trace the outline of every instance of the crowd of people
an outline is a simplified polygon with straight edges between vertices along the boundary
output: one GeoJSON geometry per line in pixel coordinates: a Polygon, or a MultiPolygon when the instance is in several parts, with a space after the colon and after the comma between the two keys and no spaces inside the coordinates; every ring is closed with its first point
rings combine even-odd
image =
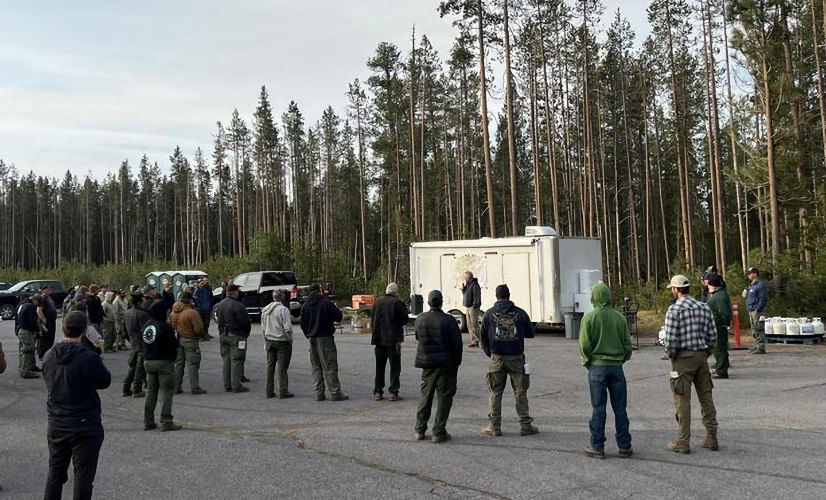
{"type": "MultiPolygon", "coordinates": [[[[182,393],[185,379],[192,395],[207,394],[199,383],[200,343],[210,339],[208,332],[213,306],[213,292],[204,278],[173,297],[170,284],[160,293],[150,284],[127,294],[93,285],[75,288],[63,304],[62,342],[54,343],[57,310],[47,287],[23,302],[18,309],[16,328],[20,346],[19,376],[38,379],[41,370],[48,388],[50,469],[45,498],[59,498],[71,460],[74,464],[75,498],[90,498],[98,457],[104,436],[98,391],[111,385],[111,376],[99,354],[129,348],[128,371],[122,386],[123,397],[144,398],[144,430],[180,431],[172,413],[174,395],[182,393]],[[160,420],[154,419],[160,398],[160,420]],[[38,369],[35,357],[43,361],[38,369]]],[[[719,450],[712,378],[728,379],[728,328],[731,323],[731,302],[723,279],[712,266],[703,274],[700,298],[693,297],[689,278],[674,275],[669,284],[673,299],[664,319],[666,357],[671,363],[670,381],[677,417],[677,435],[666,447],[677,453],[690,453],[691,387],[697,392],[706,433],[700,447],[719,450]],[[708,357],[715,355],[715,373],[710,372],[708,357]]],[[[482,290],[469,270],[463,287],[470,347],[480,346],[489,360],[487,379],[489,394],[489,424],[479,431],[488,436],[502,436],[502,396],[510,377],[522,437],[540,432],[529,413],[530,366],[525,359],[525,339],[536,335],[528,314],[511,301],[508,284],[495,287],[496,300],[478,321],[482,290]]],[[[633,456],[627,411],[627,387],[622,365],[631,358],[632,347],[626,318],[613,307],[609,288],[600,282],[591,289],[593,310],[583,317],[579,334],[581,362],[587,368],[592,408],[589,442],[584,451],[588,456],[604,459],[606,410],[609,399],[615,416],[618,453],[623,459],[633,456]]],[[[436,410],[431,439],[434,444],[451,440],[447,427],[464,347],[457,319],[442,310],[443,292],[433,289],[426,298],[430,309],[416,317],[415,336],[418,343],[414,366],[421,369],[421,387],[415,421],[415,440],[425,440],[435,399],[436,410]]],[[[301,332],[307,337],[316,400],[347,401],[339,381],[335,332],[343,312],[324,295],[320,285],[311,285],[300,315],[301,332]]],[[[386,366],[390,364],[389,400],[400,401],[401,346],[409,313],[393,282],[372,307],[372,340],[375,357],[374,401],[384,399],[386,366]]],[[[251,322],[237,285],[226,286],[226,297],[213,308],[219,334],[223,387],[228,393],[248,393],[244,368],[251,322]]],[[[293,331],[289,290],[275,290],[272,302],[260,311],[266,354],[265,397],[291,398],[288,373],[292,353],[293,331]]],[[[766,289],[756,268],[749,269],[750,285],[743,291],[755,339],[754,354],[766,353],[760,320],[766,306],[766,289]]],[[[0,346],[0,373],[6,367],[0,346]]]]}

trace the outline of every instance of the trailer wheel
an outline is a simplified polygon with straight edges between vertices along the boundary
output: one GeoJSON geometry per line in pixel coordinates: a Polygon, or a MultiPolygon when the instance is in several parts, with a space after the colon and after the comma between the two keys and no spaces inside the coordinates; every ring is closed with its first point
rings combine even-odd
{"type": "Polygon", "coordinates": [[[463,313],[457,310],[452,310],[448,313],[453,316],[456,320],[460,330],[463,333],[467,332],[466,317],[463,313]]]}

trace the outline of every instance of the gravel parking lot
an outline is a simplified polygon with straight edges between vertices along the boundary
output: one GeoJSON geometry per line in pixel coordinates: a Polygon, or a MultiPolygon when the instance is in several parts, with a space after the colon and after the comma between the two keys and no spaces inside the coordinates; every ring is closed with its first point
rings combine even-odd
{"type": "MultiPolygon", "coordinates": [[[[695,398],[692,455],[678,455],[664,449],[674,430],[674,411],[668,381],[668,363],[660,360],[661,347],[643,346],[626,366],[634,457],[627,460],[617,458],[610,413],[606,461],[590,459],[580,451],[587,442],[590,405],[585,371],[579,364],[577,344],[557,336],[541,336],[527,342],[527,357],[532,366],[531,411],[541,434],[520,438],[511,393],[505,392],[503,437],[480,436],[479,429],[487,423],[486,357],[477,349],[466,349],[459,375],[459,387],[448,428],[455,439],[441,446],[412,438],[420,371],[412,367],[417,342],[409,336],[403,346],[401,402],[371,400],[374,364],[369,335],[342,334],[337,337],[341,382],[351,399],[345,402],[315,402],[305,338],[297,334],[290,372],[294,400],[265,399],[263,343],[259,325],[254,325],[247,358],[250,393],[229,395],[222,390],[217,340],[202,344],[201,383],[208,395],[176,395],[172,412],[185,429],[174,434],[142,431],[143,399],[121,398],[121,382],[126,371],[126,352],[103,356],[113,375],[113,386],[101,393],[106,434],[97,475],[95,494],[99,498],[503,498],[701,498],[823,498],[826,492],[826,347],[769,345],[769,355],[758,356],[732,351],[731,379],[715,381],[721,450],[713,453],[696,446],[703,433],[695,398]]],[[[45,386],[42,380],[21,380],[17,375],[17,343],[10,320],[0,323],[0,335],[10,367],[0,380],[0,496],[17,499],[41,498],[47,469],[45,386]]],[[[71,479],[63,494],[70,496],[71,479]]]]}

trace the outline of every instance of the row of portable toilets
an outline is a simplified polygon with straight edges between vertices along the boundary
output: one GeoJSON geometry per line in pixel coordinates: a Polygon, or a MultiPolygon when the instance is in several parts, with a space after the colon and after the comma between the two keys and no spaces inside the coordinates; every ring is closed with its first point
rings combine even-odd
{"type": "Polygon", "coordinates": [[[772,317],[770,318],[761,318],[764,322],[764,327],[766,334],[773,335],[786,335],[790,336],[809,335],[824,335],[824,324],[820,318],[794,318],[772,317]]]}

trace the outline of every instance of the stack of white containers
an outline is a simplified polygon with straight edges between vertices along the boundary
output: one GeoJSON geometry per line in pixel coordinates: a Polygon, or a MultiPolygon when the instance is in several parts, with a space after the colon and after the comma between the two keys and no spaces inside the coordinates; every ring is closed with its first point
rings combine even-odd
{"type": "Polygon", "coordinates": [[[799,318],[777,317],[765,318],[764,330],[767,334],[772,335],[799,336],[824,335],[824,325],[820,318],[809,318],[803,317],[799,318]]]}

